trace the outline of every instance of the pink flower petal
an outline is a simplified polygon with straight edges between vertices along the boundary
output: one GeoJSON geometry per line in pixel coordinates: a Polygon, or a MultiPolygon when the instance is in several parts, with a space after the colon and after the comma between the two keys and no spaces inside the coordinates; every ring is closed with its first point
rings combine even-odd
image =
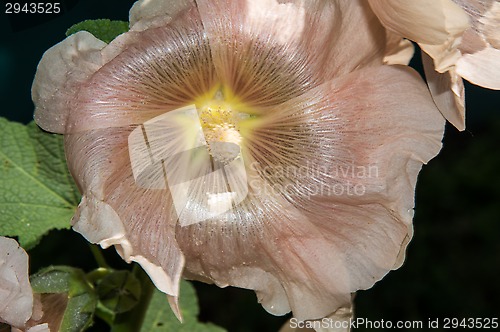
{"type": "Polygon", "coordinates": [[[427,89],[416,73],[402,67],[386,66],[361,70],[316,88],[297,98],[262,113],[258,125],[244,146],[249,182],[248,196],[240,205],[222,216],[193,225],[177,228],[177,240],[186,258],[186,269],[190,277],[202,280],[211,280],[221,286],[231,285],[255,289],[262,305],[272,314],[284,314],[289,307],[297,319],[319,319],[349,303],[351,292],[370,287],[390,270],[399,267],[403,260],[405,247],[412,235],[413,199],[416,177],[422,165],[438,153],[444,128],[444,120],[436,108],[427,89]],[[378,172],[372,176],[358,176],[348,171],[345,176],[333,173],[335,167],[358,167],[367,169],[372,165],[378,172]],[[272,171],[287,168],[298,171],[272,177],[272,171]],[[343,191],[335,193],[335,185],[343,191]],[[356,186],[364,190],[356,193],[356,186]],[[301,173],[304,169],[313,173],[301,173]]]}
{"type": "Polygon", "coordinates": [[[116,44],[112,43],[103,50],[106,58],[111,60],[86,82],[82,84],[66,128],[66,132],[78,132],[93,129],[125,126],[142,123],[158,115],[190,103],[212,89],[215,84],[215,78],[208,42],[203,34],[203,28],[196,9],[192,8],[166,27],[147,30],[140,33],[132,32],[132,38],[125,34],[116,44]],[[113,55],[107,54],[108,48],[112,48],[113,55]],[[123,50],[119,55],[113,54],[117,51],[123,50]],[[179,36],[189,36],[186,38],[179,38],[179,36]],[[187,58],[184,54],[191,54],[187,58]]]}
{"type": "Polygon", "coordinates": [[[83,234],[89,241],[100,244],[104,247],[115,245],[120,255],[127,261],[134,261],[142,265],[158,288],[169,295],[178,296],[179,282],[184,260],[175,239],[174,228],[177,218],[171,208],[171,199],[168,192],[163,190],[147,190],[137,186],[133,177],[130,165],[127,139],[131,129],[126,128],[116,129],[109,128],[104,130],[89,131],[81,134],[67,135],[65,140],[69,168],[77,182],[84,196],[73,221],[74,229],[83,234]]]}
{"type": "MultiPolygon", "coordinates": [[[[225,286],[230,285],[254,289],[263,306],[271,313],[281,315],[291,310],[298,319],[320,319],[351,305],[351,292],[368,287],[402,263],[405,247],[412,235],[413,195],[418,170],[440,150],[444,121],[417,73],[399,66],[382,66],[386,54],[398,56],[395,62],[407,61],[400,55],[409,48],[398,36],[387,36],[369,6],[360,1],[257,1],[200,0],[189,7],[189,1],[179,1],[175,19],[167,18],[168,6],[157,1],[140,1],[131,12],[133,31],[123,34],[98,53],[102,67],[90,77],[64,78],[80,83],[66,103],[70,115],[63,119],[68,166],[84,196],[72,224],[91,242],[115,247],[125,260],[138,262],[149,273],[158,288],[170,295],[169,302],[176,311],[179,280],[185,266],[184,276],[225,286]],[[210,162],[196,168],[195,179],[207,176],[182,188],[187,194],[180,210],[174,186],[192,173],[183,157],[170,164],[155,154],[188,143],[192,131],[180,126],[176,131],[170,115],[187,107],[197,116],[198,100],[212,98],[216,90],[233,103],[237,113],[251,110],[231,142],[212,142],[200,145],[210,162]],[[236,157],[236,165],[210,157],[208,149],[236,157]],[[273,176],[274,169],[312,169],[313,175],[296,173],[273,176]],[[235,187],[244,194],[241,200],[229,201],[224,194],[235,187]],[[349,170],[357,166],[369,171],[372,166],[377,173],[362,176],[349,170]],[[210,171],[220,164],[224,166],[224,177],[210,171]],[[334,188],[331,192],[317,191],[318,186],[334,188]],[[161,166],[158,172],[148,172],[151,167],[161,166]]],[[[41,112],[43,118],[55,115],[41,112]]],[[[50,99],[47,109],[55,107],[50,99]]]]}
{"type": "Polygon", "coordinates": [[[310,88],[325,81],[349,72],[360,66],[383,63],[385,33],[370,8],[359,1],[290,1],[283,3],[274,0],[254,2],[247,0],[218,0],[214,1],[198,0],[198,7],[209,39],[215,66],[222,81],[230,86],[235,94],[257,106],[277,104],[302,93],[306,88],[310,88]],[[246,59],[254,59],[251,63],[246,59]]]}

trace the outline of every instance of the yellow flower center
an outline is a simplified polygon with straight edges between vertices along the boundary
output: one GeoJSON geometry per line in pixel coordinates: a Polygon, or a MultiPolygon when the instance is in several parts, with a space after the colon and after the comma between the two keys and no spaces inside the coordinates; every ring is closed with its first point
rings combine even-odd
{"type": "Polygon", "coordinates": [[[198,111],[204,136],[209,148],[210,155],[216,160],[222,162],[229,162],[235,159],[241,151],[242,136],[240,132],[240,122],[250,116],[239,110],[239,106],[234,97],[230,97],[224,92],[222,88],[218,88],[216,92],[212,95],[213,97],[198,104],[198,111]]]}
{"type": "Polygon", "coordinates": [[[222,102],[217,103],[215,102],[203,107],[200,111],[200,118],[203,131],[207,142],[228,142],[236,144],[240,144],[241,140],[241,136],[238,129],[238,114],[231,109],[230,105],[222,102]]]}

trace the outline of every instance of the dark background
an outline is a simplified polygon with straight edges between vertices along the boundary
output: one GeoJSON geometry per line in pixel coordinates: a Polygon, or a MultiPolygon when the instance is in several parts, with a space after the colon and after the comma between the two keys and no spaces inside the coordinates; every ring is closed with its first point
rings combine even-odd
{"type": "MultiPolygon", "coordinates": [[[[415,235],[409,247],[404,267],[390,273],[370,290],[358,292],[355,304],[357,316],[373,320],[423,320],[438,318],[500,317],[500,281],[500,153],[500,92],[486,90],[467,84],[467,130],[461,133],[447,124],[443,150],[440,155],[425,166],[419,177],[416,194],[415,235]]],[[[83,20],[103,18],[128,20],[128,11],[134,0],[70,0],[61,2],[62,13],[58,15],[5,14],[5,1],[1,1],[0,27],[0,115],[12,120],[27,123],[32,119],[33,107],[30,90],[37,63],[45,50],[65,38],[64,32],[71,26],[83,20]]],[[[195,282],[201,307],[200,318],[220,325],[231,331],[276,331],[288,317],[275,317],[266,313],[257,302],[253,292],[234,288],[221,289],[195,282]]],[[[49,264],[67,264],[90,270],[95,267],[87,242],[77,233],[70,231],[52,231],[31,253],[31,273],[49,264]]],[[[117,267],[125,267],[112,248],[104,254],[117,267]]],[[[91,331],[106,331],[105,325],[98,323],[91,331]]],[[[418,58],[413,66],[419,69],[418,58]]]]}

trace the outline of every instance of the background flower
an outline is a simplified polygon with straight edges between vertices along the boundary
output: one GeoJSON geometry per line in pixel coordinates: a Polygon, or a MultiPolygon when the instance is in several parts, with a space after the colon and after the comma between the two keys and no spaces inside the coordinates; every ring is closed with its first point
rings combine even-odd
{"type": "Polygon", "coordinates": [[[411,1],[388,1],[370,0],[370,4],[384,26],[396,34],[417,42],[424,52],[423,57],[426,77],[435,102],[445,117],[459,130],[465,130],[465,96],[462,78],[480,86],[496,90],[500,89],[500,2],[492,0],[471,1],[467,0],[411,1]]]}
{"type": "Polygon", "coordinates": [[[15,240],[0,236],[0,321],[7,323],[14,326],[21,327],[25,324],[32,315],[33,305],[33,293],[28,278],[28,257],[26,253],[15,240]]]}
{"type": "Polygon", "coordinates": [[[39,320],[42,318],[42,305],[39,297],[35,297],[29,281],[28,272],[28,255],[19,245],[14,239],[4,237],[0,235],[0,324],[5,323],[11,326],[13,332],[21,331],[32,332],[50,332],[47,324],[39,320]]]}

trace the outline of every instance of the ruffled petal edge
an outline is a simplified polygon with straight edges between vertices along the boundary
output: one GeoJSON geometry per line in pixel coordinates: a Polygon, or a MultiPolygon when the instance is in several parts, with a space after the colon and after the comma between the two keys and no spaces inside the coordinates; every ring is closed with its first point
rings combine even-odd
{"type": "Polygon", "coordinates": [[[38,66],[32,86],[32,98],[35,104],[35,111],[34,118],[37,124],[44,130],[56,133],[64,133],[71,103],[75,96],[79,85],[102,66],[102,58],[100,52],[107,44],[85,31],[80,31],[68,37],[45,52],[38,66]]]}

